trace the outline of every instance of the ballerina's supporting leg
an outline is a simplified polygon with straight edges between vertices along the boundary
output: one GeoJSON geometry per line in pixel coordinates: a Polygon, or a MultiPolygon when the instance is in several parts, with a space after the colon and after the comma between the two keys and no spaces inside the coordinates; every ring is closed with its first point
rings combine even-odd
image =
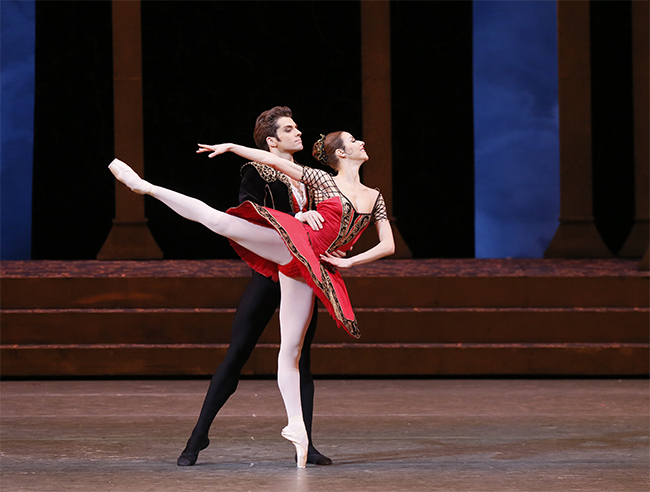
{"type": "Polygon", "coordinates": [[[118,180],[122,182],[133,191],[140,194],[148,194],[159,200],[183,217],[202,224],[214,232],[236,242],[257,255],[280,265],[284,265],[290,262],[292,257],[284,242],[278,235],[274,229],[264,227],[230,215],[215,209],[201,201],[165,188],[153,185],[142,179],[127,165],[116,159],[108,167],[118,180]]]}
{"type": "Polygon", "coordinates": [[[288,425],[282,430],[282,435],[295,445],[297,457],[297,465],[300,469],[305,467],[309,442],[302,414],[300,387],[299,361],[304,338],[313,309],[314,303],[314,294],[312,290],[303,279],[293,278],[280,274],[281,297],[280,312],[281,343],[278,359],[278,384],[285,406],[288,418],[288,425]]]}

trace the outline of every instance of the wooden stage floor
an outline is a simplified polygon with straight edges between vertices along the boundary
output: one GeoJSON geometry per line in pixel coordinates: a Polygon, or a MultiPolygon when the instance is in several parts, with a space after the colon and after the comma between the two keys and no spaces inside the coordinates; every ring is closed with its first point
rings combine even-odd
{"type": "Polygon", "coordinates": [[[194,424],[208,383],[204,380],[39,380],[1,382],[1,452],[0,489],[7,492],[202,491],[344,492],[393,491],[531,492],[536,491],[645,492],[649,489],[648,414],[648,381],[644,379],[361,379],[316,381],[315,446],[334,460],[333,466],[295,470],[292,446],[279,436],[286,419],[275,380],[245,380],[218,416],[211,432],[212,445],[200,454],[196,467],[179,468],[174,464],[194,424]]]}

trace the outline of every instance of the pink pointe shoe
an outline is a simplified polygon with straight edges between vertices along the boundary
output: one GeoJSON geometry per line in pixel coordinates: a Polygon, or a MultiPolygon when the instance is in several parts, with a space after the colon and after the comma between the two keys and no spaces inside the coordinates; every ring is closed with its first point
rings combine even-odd
{"type": "Polygon", "coordinates": [[[307,460],[307,452],[308,440],[306,431],[304,428],[300,429],[296,429],[291,426],[286,426],[281,433],[282,437],[293,443],[295,447],[297,459],[297,468],[305,468],[307,460]]]}
{"type": "Polygon", "coordinates": [[[153,185],[152,185],[138,176],[126,163],[118,159],[114,159],[108,167],[117,180],[121,182],[134,192],[138,194],[148,194],[153,196],[153,185]]]}

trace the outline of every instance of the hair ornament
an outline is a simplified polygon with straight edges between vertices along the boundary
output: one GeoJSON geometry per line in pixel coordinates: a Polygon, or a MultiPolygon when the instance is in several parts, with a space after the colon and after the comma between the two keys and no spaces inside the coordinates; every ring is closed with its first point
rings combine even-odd
{"type": "Polygon", "coordinates": [[[319,139],[314,145],[312,154],[317,160],[323,164],[328,164],[328,160],[327,155],[325,149],[325,135],[321,134],[319,139]]]}

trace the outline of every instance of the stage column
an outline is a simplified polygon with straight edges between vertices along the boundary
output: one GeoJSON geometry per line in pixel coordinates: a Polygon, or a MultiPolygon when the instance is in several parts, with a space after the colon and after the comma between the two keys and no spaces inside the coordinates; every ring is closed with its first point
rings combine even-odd
{"type": "Polygon", "coordinates": [[[551,243],[544,254],[544,258],[604,258],[612,255],[595,227],[593,212],[592,139],[591,106],[590,26],[590,13],[589,2],[585,0],[568,1],[557,0],[558,35],[559,120],[560,146],[560,224],[551,243]]]}
{"type": "Polygon", "coordinates": [[[640,258],[648,251],[649,231],[649,165],[650,157],[648,136],[650,132],[649,116],[650,110],[648,91],[650,80],[649,72],[650,56],[649,48],[650,40],[648,23],[650,12],[648,0],[631,1],[632,7],[632,55],[633,63],[632,74],[633,78],[634,124],[635,209],[635,219],[633,227],[628,238],[619,252],[617,256],[629,258],[640,258]]]}
{"type": "MultiPolygon", "coordinates": [[[[391,221],[396,247],[395,254],[390,258],[411,258],[412,254],[398,230],[396,220],[392,212],[392,132],[391,109],[390,6],[388,0],[361,0],[361,47],[362,69],[362,114],[363,138],[370,153],[372,164],[362,168],[364,183],[371,188],[379,188],[386,202],[387,212],[391,221]]],[[[353,250],[357,253],[364,251],[376,243],[375,237],[364,233],[353,250]]]]}
{"type": "MultiPolygon", "coordinates": [[[[115,144],[115,156],[129,164],[139,175],[144,176],[142,77],[141,42],[141,17],[139,0],[126,1],[112,0],[113,41],[114,120],[115,144]]],[[[144,205],[144,196],[133,193],[123,185],[116,182],[115,194],[116,212],[112,228],[96,259],[103,260],[134,259],[162,259],[162,252],[153,238],[148,228],[144,205]]]]}

